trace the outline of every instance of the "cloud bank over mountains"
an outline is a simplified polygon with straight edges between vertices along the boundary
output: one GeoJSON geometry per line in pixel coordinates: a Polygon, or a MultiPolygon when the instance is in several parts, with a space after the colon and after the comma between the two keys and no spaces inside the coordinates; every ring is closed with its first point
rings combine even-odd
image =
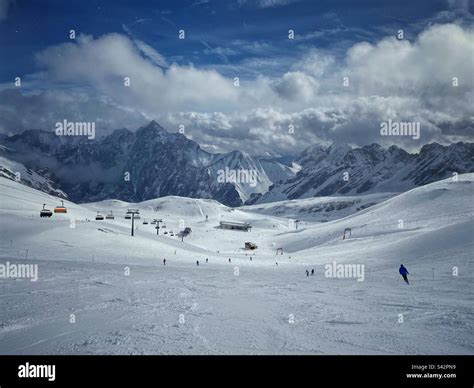
{"type": "Polygon", "coordinates": [[[345,143],[359,146],[376,142],[383,145],[397,144],[408,149],[416,149],[431,141],[446,143],[462,140],[472,141],[474,88],[474,29],[452,23],[430,25],[412,41],[388,35],[375,43],[362,41],[351,46],[342,56],[310,46],[280,76],[258,75],[253,78],[239,79],[238,87],[233,77],[225,76],[214,69],[174,63],[146,43],[116,32],[96,37],[82,34],[69,42],[51,46],[35,54],[36,72],[22,76],[22,86],[14,88],[13,83],[2,84],[0,92],[0,132],[13,133],[31,128],[52,129],[55,122],[63,120],[95,121],[99,136],[117,128],[136,128],[151,119],[158,119],[169,131],[176,131],[183,124],[186,135],[210,150],[219,152],[240,149],[253,154],[263,154],[267,152],[290,153],[314,143],[345,143]],[[420,122],[421,138],[415,141],[410,137],[380,137],[380,123],[388,120],[420,122]],[[131,82],[128,87],[123,83],[126,77],[131,82]]]}

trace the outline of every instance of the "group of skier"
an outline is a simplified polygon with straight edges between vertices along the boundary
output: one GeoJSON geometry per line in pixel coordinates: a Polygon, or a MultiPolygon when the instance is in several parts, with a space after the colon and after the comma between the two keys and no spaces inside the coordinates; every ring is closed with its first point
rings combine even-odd
{"type": "MultiPolygon", "coordinates": [[[[166,265],[166,258],[164,258],[163,261],[163,265],[166,265]]],[[[197,267],[198,266],[199,266],[200,263],[198,259],[196,262],[197,267]]],[[[228,258],[228,262],[231,263],[231,258],[228,258]]],[[[206,263],[208,263],[209,259],[207,257],[206,259],[206,263]]]]}
{"type": "MultiPolygon", "coordinates": [[[[400,275],[401,275],[406,283],[409,284],[409,282],[408,277],[409,273],[406,267],[402,264],[401,263],[399,270],[400,275]]],[[[311,273],[309,270],[305,270],[305,272],[307,277],[312,276],[314,276],[315,270],[313,269],[315,268],[311,269],[311,273]]],[[[164,257],[163,261],[163,265],[166,265],[166,260],[164,257]]],[[[197,260],[195,265],[199,266],[200,262],[197,260]]],[[[231,263],[231,258],[228,258],[229,263],[231,263]]],[[[206,258],[206,263],[208,263],[208,258],[206,258]]],[[[252,260],[252,258],[249,259],[252,260]]],[[[275,264],[278,265],[278,263],[275,264]]]]}
{"type": "MultiPolygon", "coordinates": [[[[404,281],[408,284],[410,284],[408,278],[409,273],[406,267],[402,264],[401,263],[399,270],[400,275],[403,277],[404,281]]],[[[314,276],[314,267],[311,271],[311,274],[306,268],[305,272],[307,277],[311,276],[314,276]]]]}

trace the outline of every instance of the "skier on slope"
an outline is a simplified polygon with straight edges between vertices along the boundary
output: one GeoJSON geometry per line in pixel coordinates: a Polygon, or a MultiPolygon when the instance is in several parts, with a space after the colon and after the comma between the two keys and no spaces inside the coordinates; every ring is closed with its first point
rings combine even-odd
{"type": "Polygon", "coordinates": [[[314,267],[311,271],[311,276],[314,276],[314,267]]]}
{"type": "Polygon", "coordinates": [[[208,263],[208,258],[206,258],[206,263],[208,263]]]}
{"type": "Polygon", "coordinates": [[[164,257],[163,261],[163,265],[166,265],[166,260],[164,257]]]}
{"type": "Polygon", "coordinates": [[[199,260],[197,260],[196,263],[197,266],[199,266],[199,260]]]}
{"type": "Polygon", "coordinates": [[[409,273],[406,267],[405,268],[403,264],[401,264],[399,270],[399,272],[403,278],[406,283],[409,284],[409,282],[407,276],[409,273]]]}
{"type": "Polygon", "coordinates": [[[309,276],[309,272],[310,271],[306,270],[306,276],[309,276]]]}

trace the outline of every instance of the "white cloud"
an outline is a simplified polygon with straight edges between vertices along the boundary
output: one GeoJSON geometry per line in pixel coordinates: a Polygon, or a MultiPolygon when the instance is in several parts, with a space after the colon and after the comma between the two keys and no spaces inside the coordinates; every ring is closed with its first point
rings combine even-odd
{"type": "MultiPolygon", "coordinates": [[[[126,25],[122,23],[122,28],[132,40],[133,42],[143,55],[148,58],[155,64],[162,67],[168,67],[168,64],[165,58],[151,46],[144,42],[140,40],[135,38],[133,33],[130,28],[126,25]]],[[[143,18],[134,22],[132,25],[139,23],[142,23],[150,19],[143,18]]]]}
{"type": "Polygon", "coordinates": [[[273,90],[283,99],[289,100],[293,103],[307,102],[313,100],[317,92],[319,85],[317,81],[312,76],[299,71],[295,72],[288,72],[281,78],[272,83],[273,90]]]}
{"type": "Polygon", "coordinates": [[[219,47],[211,48],[209,45],[204,51],[205,54],[208,54],[222,56],[231,56],[236,55],[239,53],[238,52],[231,48],[225,47],[219,47]]]}
{"type": "Polygon", "coordinates": [[[168,64],[163,56],[159,53],[152,47],[144,42],[139,40],[134,40],[134,42],[137,46],[143,55],[144,55],[154,62],[153,63],[159,66],[164,67],[168,67],[168,64]]]}
{"type": "Polygon", "coordinates": [[[223,77],[215,71],[200,70],[190,66],[184,67],[173,64],[164,70],[142,55],[139,49],[127,37],[117,34],[109,34],[96,39],[89,36],[80,36],[76,43],[68,43],[48,48],[37,55],[38,64],[46,71],[48,81],[52,78],[56,82],[85,84],[94,88],[98,92],[112,97],[124,105],[135,107],[140,110],[144,110],[156,115],[172,110],[207,109],[210,105],[219,110],[236,103],[238,92],[231,80],[223,77]],[[124,86],[124,77],[130,77],[130,87],[124,86]]]}
{"type": "Polygon", "coordinates": [[[301,0],[238,0],[238,4],[242,6],[248,4],[256,6],[258,8],[270,8],[282,6],[286,5],[300,1],[301,0]]]}
{"type": "MultiPolygon", "coordinates": [[[[35,85],[41,82],[50,89],[47,100],[35,114],[42,117],[41,109],[70,112],[65,106],[65,91],[54,100],[54,89],[77,84],[90,95],[95,104],[87,104],[79,98],[74,111],[93,117],[100,117],[108,128],[132,127],[144,124],[143,118],[154,118],[174,131],[180,124],[185,124],[187,135],[213,149],[226,150],[238,148],[252,153],[277,152],[293,152],[317,141],[362,144],[374,142],[385,144],[397,143],[408,148],[416,148],[431,140],[443,142],[462,138],[472,140],[472,132],[466,129],[473,120],[474,81],[472,75],[474,52],[474,32],[454,24],[433,25],[424,31],[413,42],[387,37],[375,44],[360,42],[350,47],[342,61],[331,55],[314,49],[308,51],[303,57],[294,59],[290,70],[278,76],[257,75],[252,79],[241,80],[239,87],[234,86],[232,78],[226,78],[217,71],[171,64],[156,50],[119,34],[109,34],[95,39],[89,36],[80,36],[75,43],[67,43],[51,47],[38,54],[37,60],[42,72],[35,74],[35,85]],[[403,121],[420,121],[422,126],[421,141],[379,137],[379,123],[389,119],[403,121]],[[123,77],[131,77],[131,87],[124,86],[123,77]],[[349,77],[349,87],[343,87],[343,77],[349,77]],[[453,76],[459,80],[459,87],[452,87],[453,76]],[[295,134],[290,134],[287,127],[294,124],[295,134]],[[119,109],[127,114],[118,114],[119,109]]],[[[0,122],[4,128],[14,126],[15,115],[0,115],[0,122]]],[[[24,112],[19,97],[10,102],[8,111],[24,112]]],[[[35,124],[33,112],[18,113],[23,127],[28,119],[35,124]]],[[[262,69],[268,68],[266,60],[261,61],[262,69]]]]}
{"type": "Polygon", "coordinates": [[[355,45],[347,52],[346,65],[342,72],[354,80],[353,84],[362,94],[403,94],[409,92],[422,92],[438,90],[449,90],[454,76],[463,80],[461,90],[472,89],[473,85],[472,71],[474,50],[474,33],[452,24],[434,26],[421,33],[416,41],[412,43],[406,40],[398,40],[392,37],[384,39],[375,45],[364,42],[355,45]]]}
{"type": "Polygon", "coordinates": [[[86,91],[54,90],[48,90],[33,94],[22,93],[17,89],[8,89],[0,91],[0,133],[11,134],[28,129],[54,130],[54,123],[67,119],[73,121],[96,121],[97,136],[107,135],[111,130],[126,127],[133,128],[138,124],[152,119],[144,113],[119,105],[113,100],[105,96],[94,96],[86,91]]]}

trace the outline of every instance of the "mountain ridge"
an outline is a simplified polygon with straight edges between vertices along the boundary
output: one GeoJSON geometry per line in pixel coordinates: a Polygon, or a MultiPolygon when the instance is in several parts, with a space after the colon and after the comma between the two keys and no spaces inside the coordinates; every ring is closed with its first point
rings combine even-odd
{"type": "Polygon", "coordinates": [[[202,148],[198,143],[182,134],[168,132],[154,120],[134,131],[124,128],[118,129],[106,136],[93,140],[85,138],[57,136],[52,132],[41,130],[28,130],[18,135],[4,136],[0,140],[10,150],[7,156],[1,148],[0,155],[34,170],[46,169],[55,180],[55,186],[61,189],[72,200],[79,202],[88,202],[114,198],[127,201],[141,201],[170,195],[214,199],[228,206],[249,205],[283,200],[333,195],[355,195],[382,192],[400,192],[445,178],[454,173],[474,172],[474,144],[460,142],[445,146],[435,143],[425,144],[418,153],[412,154],[395,145],[385,148],[375,143],[355,148],[345,145],[311,145],[294,157],[253,156],[238,150],[225,153],[210,153],[202,148]],[[224,171],[241,171],[249,173],[241,175],[248,180],[221,179],[224,171]]]}
{"type": "Polygon", "coordinates": [[[421,148],[419,153],[411,154],[400,148],[393,145],[386,149],[375,143],[357,148],[349,148],[332,145],[328,147],[311,146],[302,152],[296,162],[302,165],[302,169],[294,177],[282,183],[276,184],[270,187],[268,192],[246,203],[253,204],[273,202],[281,200],[338,195],[348,195],[369,194],[379,192],[401,192],[446,178],[453,174],[469,173],[474,171],[474,144],[459,142],[446,146],[435,143],[426,144],[421,148]]]}

